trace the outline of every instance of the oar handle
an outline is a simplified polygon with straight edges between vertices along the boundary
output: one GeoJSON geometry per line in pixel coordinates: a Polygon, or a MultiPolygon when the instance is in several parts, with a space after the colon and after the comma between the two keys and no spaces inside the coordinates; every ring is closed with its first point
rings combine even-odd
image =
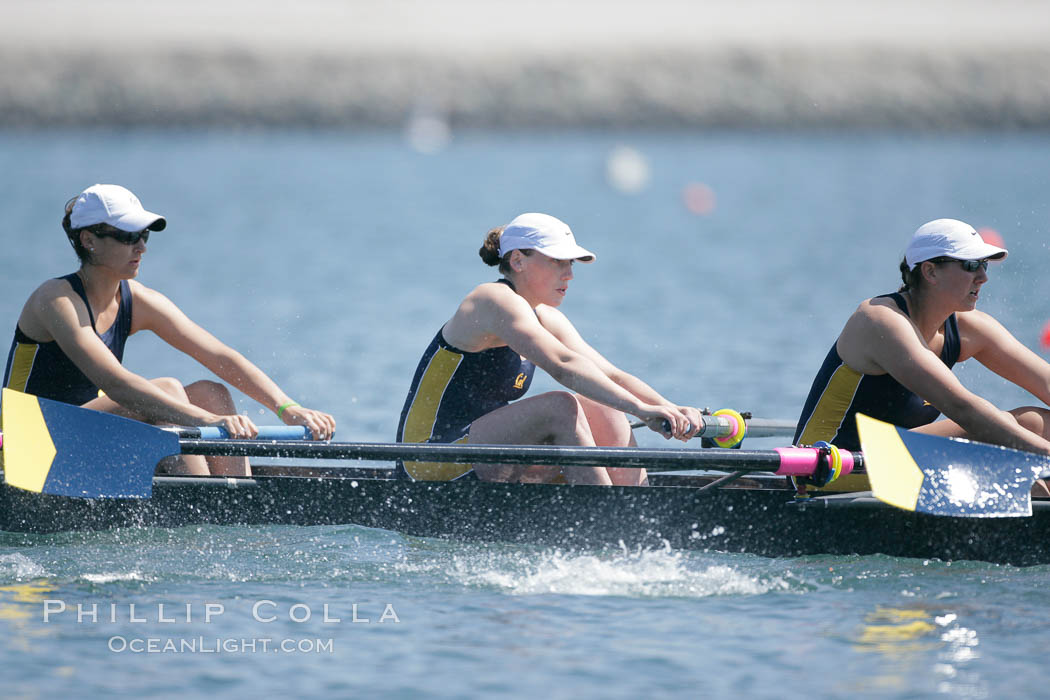
{"type": "MultiPolygon", "coordinates": [[[[304,426],[292,426],[283,425],[279,426],[260,426],[255,440],[305,440],[310,438],[310,431],[304,426]]],[[[190,439],[219,440],[231,439],[225,428],[216,426],[204,426],[202,427],[177,427],[169,429],[181,438],[190,439]]]]}
{"type": "MultiPolygon", "coordinates": [[[[749,418],[745,420],[747,437],[756,438],[781,437],[793,437],[796,427],[795,421],[780,419],[749,418]]],[[[725,437],[732,434],[736,429],[735,419],[725,416],[704,415],[701,419],[705,422],[695,437],[702,438],[725,437]]],[[[631,423],[631,429],[645,427],[645,423],[639,420],[631,423]]],[[[670,421],[663,420],[662,428],[665,433],[670,433],[670,421]]]]}

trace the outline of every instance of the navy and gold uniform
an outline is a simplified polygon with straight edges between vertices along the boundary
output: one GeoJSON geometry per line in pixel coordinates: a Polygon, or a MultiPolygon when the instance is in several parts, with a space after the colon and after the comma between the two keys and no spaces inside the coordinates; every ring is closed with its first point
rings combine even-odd
{"type": "MultiPolygon", "coordinates": [[[[507,346],[493,348],[478,352],[467,352],[450,345],[439,330],[419,362],[401,414],[396,441],[412,443],[466,443],[471,423],[478,418],[523,396],[530,386],[535,368],[534,364],[507,346]]],[[[469,465],[445,463],[405,462],[398,465],[399,475],[417,480],[452,480],[473,471],[469,465]]]]}
{"type": "MultiPolygon", "coordinates": [[[[55,341],[39,342],[30,338],[16,325],[14,337],[8,357],[3,383],[4,387],[67,403],[80,405],[98,397],[99,389],[66,355],[55,341]]],[[[120,298],[117,316],[111,327],[99,336],[118,361],[122,361],[125,344],[131,330],[132,308],[131,288],[125,279],[120,284],[120,298]]],[[[96,322],[79,275],[73,273],[59,278],[67,281],[87,306],[93,329],[96,322]]]]}
{"type": "MultiPolygon", "coordinates": [[[[796,428],[794,444],[811,445],[819,441],[826,441],[843,449],[856,450],[860,448],[855,416],[858,412],[908,429],[932,423],[941,414],[938,409],[902,385],[890,375],[864,375],[847,366],[838,355],[837,344],[832,346],[813,383],[796,428]]],[[[960,356],[960,340],[956,317],[953,313],[944,324],[944,343],[940,357],[948,368],[952,368],[960,356]]],[[[891,298],[904,314],[908,315],[906,303],[898,292],[876,298],[891,298]]]]}

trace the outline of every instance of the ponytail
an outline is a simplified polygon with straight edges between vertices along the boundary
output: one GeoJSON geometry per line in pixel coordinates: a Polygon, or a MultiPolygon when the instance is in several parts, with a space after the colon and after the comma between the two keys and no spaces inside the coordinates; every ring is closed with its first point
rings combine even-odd
{"type": "Polygon", "coordinates": [[[902,285],[897,292],[914,292],[920,290],[924,281],[921,271],[921,262],[912,269],[908,264],[906,258],[901,261],[899,268],[902,280],[902,285]]]}
{"type": "MultiPolygon", "coordinates": [[[[499,253],[500,247],[500,239],[505,227],[501,226],[490,230],[486,235],[485,239],[479,251],[479,255],[485,264],[491,266],[499,265],[499,272],[504,275],[508,275],[512,271],[509,260],[514,251],[509,251],[501,257],[499,253]]],[[[527,249],[519,249],[523,255],[529,255],[534,251],[527,249]]]]}
{"type": "Polygon", "coordinates": [[[80,262],[83,263],[87,261],[89,256],[88,252],[83,246],[80,239],[80,229],[73,229],[71,223],[71,214],[74,206],[79,196],[79,194],[66,202],[64,209],[64,215],[62,219],[62,227],[80,262]]]}
{"type": "Polygon", "coordinates": [[[494,266],[501,263],[501,258],[499,254],[499,239],[505,227],[497,227],[488,232],[479,251],[479,255],[485,264],[489,266],[494,266]]]}

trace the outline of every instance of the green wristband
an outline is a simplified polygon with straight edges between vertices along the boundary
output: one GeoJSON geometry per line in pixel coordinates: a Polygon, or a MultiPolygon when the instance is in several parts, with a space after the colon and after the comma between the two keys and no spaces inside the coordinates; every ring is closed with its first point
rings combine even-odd
{"type": "Polygon", "coordinates": [[[276,414],[280,420],[284,411],[289,408],[295,406],[301,406],[297,402],[291,401],[278,407],[276,414]]]}

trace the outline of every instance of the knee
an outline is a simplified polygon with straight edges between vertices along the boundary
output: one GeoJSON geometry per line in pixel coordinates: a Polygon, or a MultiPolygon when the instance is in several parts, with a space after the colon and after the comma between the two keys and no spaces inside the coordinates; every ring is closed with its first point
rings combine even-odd
{"type": "Polygon", "coordinates": [[[151,380],[153,384],[166,393],[184,401],[188,401],[186,389],[178,379],[171,377],[162,377],[151,380]]]}
{"type": "Polygon", "coordinates": [[[628,419],[622,411],[605,405],[586,398],[581,398],[580,402],[584,410],[595,440],[597,444],[608,446],[626,446],[633,444],[633,432],[628,419]]]}
{"type": "Polygon", "coordinates": [[[228,398],[231,396],[228,388],[222,383],[210,380],[200,380],[188,386],[186,391],[191,391],[195,393],[202,393],[224,398],[228,398]]]}
{"type": "Polygon", "coordinates": [[[1021,426],[1050,440],[1050,412],[1045,409],[1033,407],[1024,407],[1011,411],[1021,426]]]}
{"type": "Polygon", "coordinates": [[[233,401],[230,391],[224,384],[209,380],[200,380],[186,387],[186,392],[191,402],[206,409],[225,413],[232,411],[233,401]]]}
{"type": "Polygon", "coordinates": [[[560,421],[567,420],[571,420],[575,421],[584,417],[584,412],[583,407],[576,395],[570,392],[562,391],[552,391],[547,394],[548,401],[550,405],[550,409],[548,415],[560,421]]]}

